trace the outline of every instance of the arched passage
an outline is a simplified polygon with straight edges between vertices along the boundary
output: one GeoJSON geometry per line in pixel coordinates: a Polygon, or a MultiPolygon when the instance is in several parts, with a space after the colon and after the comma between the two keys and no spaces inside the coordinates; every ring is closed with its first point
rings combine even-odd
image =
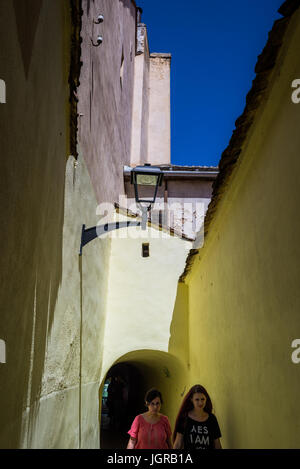
{"type": "Polygon", "coordinates": [[[135,416],[145,411],[144,397],[147,390],[153,387],[161,390],[164,401],[161,412],[169,417],[172,426],[173,426],[178,409],[187,385],[186,380],[186,369],[178,359],[169,353],[153,350],[138,350],[127,354],[119,358],[108,371],[100,388],[100,406],[101,410],[100,421],[100,448],[105,449],[120,449],[125,448],[128,441],[128,431],[135,416]],[[115,394],[107,387],[111,384],[117,390],[115,394]]]}

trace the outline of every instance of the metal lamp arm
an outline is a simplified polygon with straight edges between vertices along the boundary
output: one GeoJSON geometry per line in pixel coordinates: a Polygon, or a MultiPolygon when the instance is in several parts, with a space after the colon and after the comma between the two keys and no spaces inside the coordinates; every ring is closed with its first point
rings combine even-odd
{"type": "Polygon", "coordinates": [[[116,229],[124,228],[134,226],[140,226],[142,222],[133,222],[127,221],[129,222],[122,222],[108,223],[104,225],[98,225],[91,228],[85,229],[85,225],[82,226],[82,231],[80,249],[79,255],[82,256],[82,248],[87,244],[97,238],[102,236],[103,234],[107,233],[116,229]]]}

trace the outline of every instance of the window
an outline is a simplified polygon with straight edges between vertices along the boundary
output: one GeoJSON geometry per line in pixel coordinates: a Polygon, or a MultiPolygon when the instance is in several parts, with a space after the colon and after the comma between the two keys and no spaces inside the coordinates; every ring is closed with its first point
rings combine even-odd
{"type": "Polygon", "coordinates": [[[143,243],[142,246],[142,257],[148,257],[150,256],[149,247],[149,243],[143,243]]]}

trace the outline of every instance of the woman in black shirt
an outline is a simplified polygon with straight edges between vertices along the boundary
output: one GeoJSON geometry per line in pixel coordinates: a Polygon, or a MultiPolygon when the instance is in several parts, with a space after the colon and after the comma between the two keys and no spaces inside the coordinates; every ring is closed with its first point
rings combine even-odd
{"type": "Polygon", "coordinates": [[[199,449],[222,449],[220,441],[221,433],[217,419],[212,412],[212,402],[205,388],[200,385],[193,386],[185,397],[177,417],[173,437],[174,449],[186,449],[190,450],[199,449]]]}

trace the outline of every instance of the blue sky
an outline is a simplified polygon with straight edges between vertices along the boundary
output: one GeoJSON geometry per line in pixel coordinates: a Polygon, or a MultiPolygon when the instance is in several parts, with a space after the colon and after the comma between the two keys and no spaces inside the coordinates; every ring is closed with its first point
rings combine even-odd
{"type": "Polygon", "coordinates": [[[172,53],[171,78],[171,164],[185,165],[217,166],[222,153],[228,144],[235,126],[235,121],[243,112],[245,105],[245,99],[255,77],[254,71],[257,58],[265,45],[274,21],[282,16],[276,12],[284,0],[217,0],[213,1],[191,0],[184,2],[180,0],[137,0],[137,5],[143,8],[142,22],[147,24],[150,52],[168,52],[172,53]]]}

